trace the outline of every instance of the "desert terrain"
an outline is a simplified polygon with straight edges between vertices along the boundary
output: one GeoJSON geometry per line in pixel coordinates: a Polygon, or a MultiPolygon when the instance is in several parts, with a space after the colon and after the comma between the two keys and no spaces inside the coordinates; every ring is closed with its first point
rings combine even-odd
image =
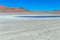
{"type": "Polygon", "coordinates": [[[26,18],[22,17],[24,18],[20,17],[15,17],[18,16],[28,16],[26,15],[31,16],[32,15],[33,16],[37,16],[35,15],[42,16],[60,16],[60,14],[58,14],[51,12],[52,13],[48,12],[47,13],[45,12],[28,12],[30,13],[26,12],[23,13],[19,12],[12,12],[14,13],[10,12],[0,12],[0,40],[60,40],[60,17],[52,18],[46,18],[48,17],[44,18],[26,18]]]}

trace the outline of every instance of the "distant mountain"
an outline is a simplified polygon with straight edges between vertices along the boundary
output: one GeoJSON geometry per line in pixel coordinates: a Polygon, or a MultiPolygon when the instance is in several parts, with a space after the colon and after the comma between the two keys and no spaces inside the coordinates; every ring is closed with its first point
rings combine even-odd
{"type": "Polygon", "coordinates": [[[54,10],[55,13],[60,13],[60,10],[54,10]]]}
{"type": "Polygon", "coordinates": [[[29,12],[29,10],[25,10],[24,8],[13,8],[7,7],[0,5],[0,12],[29,12]]]}

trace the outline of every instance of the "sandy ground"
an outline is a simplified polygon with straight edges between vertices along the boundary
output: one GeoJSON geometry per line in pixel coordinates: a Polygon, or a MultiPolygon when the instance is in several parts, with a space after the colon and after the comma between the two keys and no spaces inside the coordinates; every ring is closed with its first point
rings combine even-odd
{"type": "Polygon", "coordinates": [[[18,12],[13,13],[9,12],[11,13],[7,12],[9,13],[3,12],[2,14],[0,11],[0,40],[60,40],[60,18],[42,18],[36,19],[30,18],[26,19],[28,18],[17,18],[13,16],[17,16],[26,15],[24,16],[31,15],[40,15],[40,16],[44,15],[45,16],[47,15],[50,16],[48,15],[52,16],[50,15],[60,16],[60,14],[52,13],[48,12],[50,13],[46,12],[47,13],[43,12],[37,12],[23,13],[18,13],[20,12],[16,13],[18,12]]]}
{"type": "Polygon", "coordinates": [[[27,19],[13,18],[0,18],[0,40],[60,40],[60,18],[55,18],[51,19],[53,18],[47,19],[27,19]]]}
{"type": "Polygon", "coordinates": [[[52,12],[0,12],[0,15],[60,15],[60,14],[52,12]]]}

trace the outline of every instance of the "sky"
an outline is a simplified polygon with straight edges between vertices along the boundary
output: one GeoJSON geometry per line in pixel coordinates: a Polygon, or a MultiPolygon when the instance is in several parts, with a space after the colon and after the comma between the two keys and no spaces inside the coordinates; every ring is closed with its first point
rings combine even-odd
{"type": "Polygon", "coordinates": [[[21,8],[22,7],[28,10],[60,10],[60,0],[0,0],[0,4],[1,4],[7,7],[17,8],[21,8]]]}

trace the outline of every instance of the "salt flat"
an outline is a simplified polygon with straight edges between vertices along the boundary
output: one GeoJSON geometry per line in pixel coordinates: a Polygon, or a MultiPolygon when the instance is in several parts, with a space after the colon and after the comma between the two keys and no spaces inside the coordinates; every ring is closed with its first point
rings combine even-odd
{"type": "Polygon", "coordinates": [[[51,12],[47,13],[49,12],[44,13],[46,12],[35,12],[25,13],[13,12],[14,13],[9,12],[11,13],[7,12],[9,13],[4,12],[0,12],[0,40],[60,40],[60,18],[21,18],[19,17],[19,18],[15,16],[22,16],[22,15],[25,16],[30,15],[28,16],[33,15],[37,16],[35,15],[43,16],[52,16],[50,15],[56,16],[60,16],[60,14],[52,13],[54,12],[50,13],[51,12]]]}
{"type": "Polygon", "coordinates": [[[13,18],[0,18],[0,40],[60,40],[60,18],[51,18],[47,19],[49,18],[45,19],[27,19],[13,18]]]}

